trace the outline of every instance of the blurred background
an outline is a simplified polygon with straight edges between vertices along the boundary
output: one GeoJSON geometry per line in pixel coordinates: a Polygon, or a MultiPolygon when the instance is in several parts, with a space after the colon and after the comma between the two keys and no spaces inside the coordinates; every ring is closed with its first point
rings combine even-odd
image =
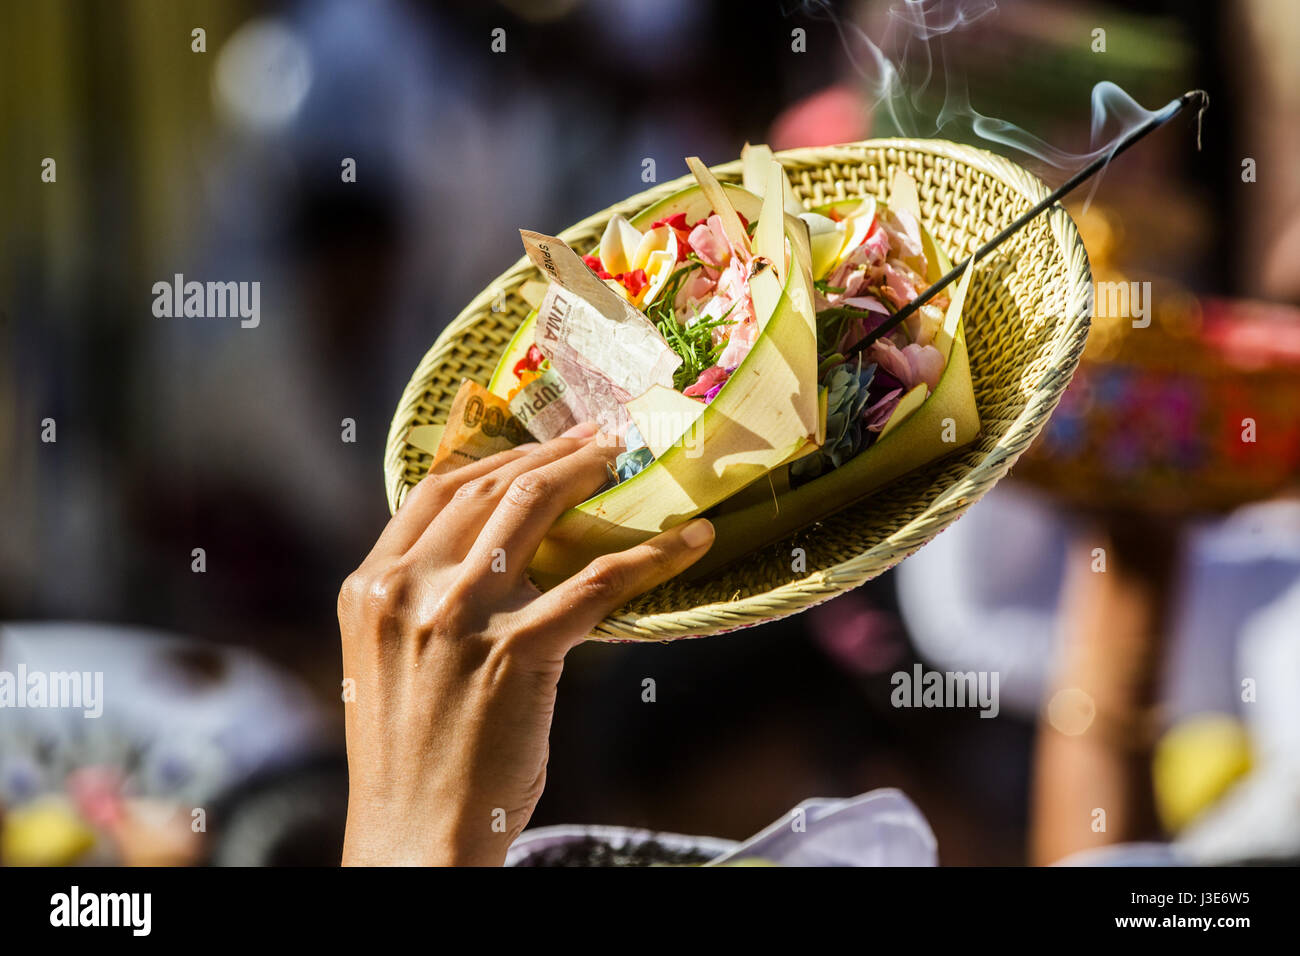
{"type": "Polygon", "coordinates": [[[561,685],[546,792],[533,823],[619,824],[733,839],[752,835],[802,799],[900,786],[931,821],[943,864],[1043,864],[1089,852],[1231,863],[1300,858],[1300,526],[1295,493],[1300,450],[1300,164],[1299,21],[1289,0],[921,3],[951,34],[919,38],[904,0],[811,3],[683,0],[510,0],[427,3],[4,0],[0,23],[0,669],[104,671],[106,709],[97,722],[54,710],[0,709],[0,862],[337,863],[346,798],[335,594],[386,522],[381,465],[389,419],[408,376],[444,325],[519,254],[518,227],[552,233],[643,188],[646,158],[660,182],[685,174],[684,155],[731,161],[746,140],[785,149],[906,133],[979,144],[1025,164],[1055,186],[1080,164],[987,141],[944,109],[959,89],[974,108],[1075,155],[1090,150],[1090,90],[1109,79],[1151,109],[1198,86],[1211,94],[1198,153],[1194,118],[1182,116],[1108,168],[1090,200],[1072,203],[1099,281],[1150,283],[1151,328],[1134,330],[1127,314],[1099,314],[1086,362],[1052,426],[1012,479],[903,567],[807,615],[729,636],[671,646],[585,646],[572,654],[561,685]],[[914,666],[1000,674],[1001,712],[893,707],[891,675],[914,666]],[[155,316],[153,284],[186,279],[260,282],[260,322],[155,316]],[[863,36],[911,66],[903,111],[881,109],[863,36]],[[1258,425],[1250,460],[1241,457],[1245,417],[1258,425]],[[656,680],[657,701],[642,702],[643,679],[656,680]]]}

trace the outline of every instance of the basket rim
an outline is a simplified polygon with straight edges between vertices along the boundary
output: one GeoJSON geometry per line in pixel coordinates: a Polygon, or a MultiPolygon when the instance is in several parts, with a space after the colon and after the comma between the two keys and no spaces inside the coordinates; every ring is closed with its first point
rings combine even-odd
{"type": "MultiPolygon", "coordinates": [[[[1056,243],[1066,256],[1067,304],[1045,351],[1053,368],[1067,373],[1046,376],[1034,389],[995,447],[918,514],[866,551],[807,576],[748,597],[647,614],[615,614],[606,618],[587,639],[624,641],[663,640],[719,634],[782,618],[816,606],[892,568],[949,525],[1009,471],[1055,409],[1083,353],[1093,309],[1093,289],[1088,256],[1073,220],[1059,202],[1044,213],[1056,243]],[[881,549],[900,553],[883,569],[874,554],[881,549]]],[[[390,513],[395,511],[405,493],[405,434],[430,377],[459,338],[502,291],[516,288],[536,268],[525,255],[490,283],[446,326],[418,364],[403,391],[390,426],[384,462],[386,492],[390,513]]],[[[1050,193],[1041,179],[1012,161],[982,148],[935,139],[881,138],[823,147],[804,147],[774,152],[789,172],[803,165],[862,161],[864,153],[897,150],[929,154],[959,162],[1003,182],[1034,204],[1050,193]]],[[[591,230],[615,214],[635,212],[694,183],[689,174],[648,189],[588,216],[559,234],[562,240],[591,230]]],[[[709,167],[723,181],[740,177],[740,159],[709,167]]]]}

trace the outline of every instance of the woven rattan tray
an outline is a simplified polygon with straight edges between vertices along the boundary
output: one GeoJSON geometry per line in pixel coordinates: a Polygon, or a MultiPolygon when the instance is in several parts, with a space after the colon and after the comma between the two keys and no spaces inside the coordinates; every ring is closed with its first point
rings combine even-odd
{"type": "MultiPolygon", "coordinates": [[[[671,581],[624,606],[590,635],[599,640],[665,640],[718,633],[797,613],[878,576],[938,534],[1001,479],[1042,428],[1076,369],[1087,336],[1093,301],[1092,280],[1086,253],[1070,216],[1058,205],[1026,227],[978,266],[964,312],[975,393],[984,432],[974,444],[889,485],[868,498],[699,582],[671,581]],[[795,547],[802,548],[802,565],[790,558],[795,547]]],[[[1041,181],[1011,162],[981,150],[942,141],[890,139],[778,153],[800,200],[810,207],[870,192],[883,200],[895,168],[904,167],[918,183],[923,221],[956,263],[1048,193],[1041,181]]],[[[463,377],[486,384],[503,350],[530,310],[518,292],[521,283],[541,276],[524,257],[479,294],[445,329],[412,375],[394,415],[384,465],[389,506],[395,510],[408,490],[425,475],[431,457],[404,441],[410,425],[442,422],[463,377]]],[[[618,212],[628,216],[694,182],[687,177],[655,187],[592,216],[559,235],[582,252],[596,244],[608,219],[618,212]]],[[[723,182],[740,182],[739,161],[713,168],[723,182]]],[[[942,596],[944,582],[935,582],[937,598],[942,596]]]]}

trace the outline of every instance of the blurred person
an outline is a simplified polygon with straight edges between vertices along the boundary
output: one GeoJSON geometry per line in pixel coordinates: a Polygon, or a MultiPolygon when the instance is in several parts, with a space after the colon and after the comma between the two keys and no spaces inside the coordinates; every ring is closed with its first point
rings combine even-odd
{"type": "Polygon", "coordinates": [[[1300,304],[1300,166],[1294,159],[1300,149],[1300,131],[1293,119],[1300,114],[1300,63],[1292,53],[1300,42],[1300,21],[1290,0],[1245,0],[1233,6],[1240,16],[1231,23],[1230,43],[1238,85],[1237,96],[1251,105],[1238,114],[1240,156],[1232,156],[1233,189],[1241,195],[1242,221],[1246,224],[1228,250],[1242,276],[1242,286],[1261,297],[1300,304]],[[1248,159],[1254,163],[1249,181],[1244,168],[1248,159]]]}
{"type": "Polygon", "coordinates": [[[1178,538],[1177,531],[1146,515],[1114,515],[1097,530],[1078,536],[1071,544],[1060,614],[1065,638],[1060,669],[1040,727],[1035,763],[1030,845],[1031,863],[1046,864],[1099,842],[1132,842],[1157,838],[1159,833],[1150,768],[1157,729],[1158,675],[1168,623],[1178,538]],[[1105,553],[1105,573],[1097,573],[1097,547],[1105,553]]]}
{"type": "MultiPolygon", "coordinates": [[[[1245,654],[1249,642],[1299,649],[1293,595],[1300,583],[1300,499],[1285,498],[1248,506],[1219,521],[1166,519],[1131,513],[1064,514],[1022,486],[1008,485],[992,492],[959,523],[900,567],[898,575],[902,615],[923,656],[935,665],[959,671],[997,670],[1007,712],[1042,715],[1035,768],[1030,858],[1050,863],[1078,850],[1107,844],[1164,838],[1159,804],[1177,800],[1176,790],[1193,786],[1185,774],[1152,776],[1165,732],[1194,725],[1206,714],[1225,715],[1249,729],[1248,747],[1261,752],[1288,718],[1243,699],[1243,681],[1269,679],[1271,695],[1286,694],[1287,669],[1263,668],[1245,654]],[[949,602],[932,601],[932,581],[950,581],[949,602]],[[1098,808],[1105,811],[1104,830],[1093,828],[1098,808]]],[[[1250,759],[1230,758],[1219,776],[1198,783],[1196,804],[1175,817],[1184,826],[1226,794],[1250,767],[1250,759]]],[[[1215,767],[1214,739],[1199,735],[1191,769],[1215,767]]]]}
{"type": "Polygon", "coordinates": [[[1187,866],[1295,863],[1300,857],[1300,751],[1298,746],[1300,650],[1295,621],[1300,620],[1300,580],[1299,576],[1279,600],[1253,614],[1242,630],[1232,671],[1241,677],[1244,717],[1211,712],[1184,719],[1160,735],[1148,689],[1160,641],[1132,627],[1135,607],[1155,605],[1138,596],[1143,587],[1100,588],[1086,582],[1078,589],[1093,599],[1099,613],[1120,611],[1119,632],[1137,640],[1117,641],[1093,628],[1076,628],[1081,640],[1072,643],[1060,681],[1077,699],[1056,709],[1040,741],[1034,848],[1041,862],[1111,866],[1187,866]],[[1078,822],[1086,816],[1095,835],[1099,818],[1107,824],[1100,837],[1086,839],[1078,822]],[[1098,693],[1098,703],[1079,708],[1080,688],[1098,693]],[[1158,843],[1157,814],[1172,841],[1158,843]],[[1119,811],[1119,826],[1111,833],[1110,819],[1097,814],[1119,811]],[[1117,589],[1129,591],[1127,600],[1113,600],[1117,589]]]}
{"type": "MultiPolygon", "coordinates": [[[[1246,649],[1267,644],[1277,661],[1289,661],[1299,644],[1293,593],[1300,580],[1300,501],[1290,495],[1247,505],[1230,514],[1162,517],[1177,506],[1153,498],[1148,509],[1075,511],[1062,498],[1012,482],[995,489],[960,522],[899,569],[900,603],[923,656],[953,669],[998,669],[1009,709],[1039,716],[1029,856],[1032,862],[1124,860],[1223,862],[1300,852],[1292,765],[1276,742],[1288,718],[1246,696],[1242,682],[1260,680],[1262,656],[1246,649]],[[929,599],[935,578],[951,581],[953,601],[941,604],[929,599]],[[1122,848],[1096,857],[1078,855],[1098,846],[1122,848]],[[1236,850],[1227,849],[1229,832],[1243,839],[1236,850]]],[[[1273,0],[1222,6],[1194,28],[1204,40],[1197,74],[1219,103],[1234,101],[1207,138],[1203,174],[1178,184],[1191,194],[1199,182],[1214,183],[1213,218],[1197,228],[1161,190],[1173,178],[1166,167],[1133,183],[1144,192],[1123,204],[1130,241],[1123,265],[1152,261],[1152,249],[1163,249],[1171,270],[1196,291],[1248,290],[1249,296],[1296,302],[1295,290],[1279,278],[1296,254],[1288,238],[1296,206],[1295,166],[1285,162],[1291,104],[1300,88],[1294,62],[1273,52],[1296,27],[1273,0]],[[1272,172],[1256,184],[1242,180],[1242,155],[1255,157],[1272,172]]],[[[1139,474],[1152,421],[1179,415],[1171,389],[1168,407],[1134,409],[1115,426],[1114,445],[1127,441],[1139,474]]],[[[1270,667],[1271,693],[1291,696],[1294,670],[1270,667]]],[[[1289,330],[1279,325],[1263,352],[1279,352],[1289,330]]],[[[1096,278],[1107,279],[1104,258],[1089,240],[1096,278]]],[[[1141,482],[1135,474],[1116,474],[1115,483],[1141,482]]],[[[1274,451],[1289,438],[1272,429],[1274,451]]],[[[1196,434],[1198,447],[1220,439],[1196,434]]],[[[1061,408],[1049,427],[1065,426],[1061,408]]]]}
{"type": "MultiPolygon", "coordinates": [[[[1167,521],[1125,514],[1074,540],[1062,606],[1063,640],[1060,665],[1040,729],[1035,782],[1032,852],[1037,863],[1055,862],[1083,849],[1173,837],[1172,861],[1224,864],[1300,856],[1300,752],[1294,747],[1300,673],[1295,666],[1300,649],[1300,498],[1247,508],[1253,528],[1243,537],[1241,515],[1208,535],[1217,563],[1196,587],[1200,602],[1175,587],[1185,533],[1167,521]],[[1201,693],[1166,707],[1169,680],[1188,679],[1201,693]],[[1092,545],[1107,549],[1107,573],[1094,573],[1092,545]],[[1201,626],[1199,633],[1170,625],[1183,614],[1201,626]],[[1258,580],[1263,577],[1273,596],[1261,600],[1258,580]],[[1202,603],[1203,613],[1186,612],[1193,603],[1202,603]]],[[[1204,551],[1187,555],[1194,575],[1206,568],[1204,551]]]]}
{"type": "Polygon", "coordinates": [[[205,857],[209,833],[220,834],[224,825],[215,804],[245,781],[331,750],[326,720],[299,683],[251,653],[140,629],[72,622],[0,623],[0,698],[4,703],[0,725],[0,864],[68,864],[187,865],[205,857]]]}

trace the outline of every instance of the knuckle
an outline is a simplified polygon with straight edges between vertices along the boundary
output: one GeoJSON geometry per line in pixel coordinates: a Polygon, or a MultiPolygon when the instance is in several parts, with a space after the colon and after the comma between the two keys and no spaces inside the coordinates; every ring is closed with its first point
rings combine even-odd
{"type": "Polygon", "coordinates": [[[594,598],[608,598],[621,593],[627,581],[627,573],[622,564],[606,556],[594,560],[580,575],[578,583],[579,588],[584,595],[594,598]]]}
{"type": "Polygon", "coordinates": [[[545,471],[539,470],[518,475],[512,482],[506,495],[511,503],[528,508],[534,507],[552,497],[556,491],[552,478],[545,471]]]}
{"type": "Polygon", "coordinates": [[[359,568],[350,574],[343,582],[340,588],[338,599],[338,613],[340,617],[349,615],[361,606],[362,598],[368,588],[368,580],[359,568]]]}
{"type": "Polygon", "coordinates": [[[457,501],[480,501],[492,498],[496,495],[500,482],[494,475],[488,474],[468,481],[458,487],[454,496],[457,501]]]}
{"type": "Polygon", "coordinates": [[[369,578],[364,589],[364,599],[369,611],[383,617],[389,616],[401,610],[407,603],[414,579],[406,567],[399,563],[384,567],[369,578]]]}
{"type": "Polygon", "coordinates": [[[446,637],[464,636],[474,632],[472,592],[459,581],[449,585],[443,590],[438,599],[428,611],[423,622],[426,629],[432,633],[446,637]]]}
{"type": "Polygon", "coordinates": [[[666,548],[653,545],[647,548],[647,558],[650,570],[660,575],[672,572],[675,567],[675,554],[666,548]]]}
{"type": "Polygon", "coordinates": [[[338,607],[339,619],[346,641],[349,635],[367,635],[378,639],[400,634],[407,630],[418,579],[411,569],[399,562],[379,567],[364,567],[352,573],[344,582],[340,591],[338,607]]]}
{"type": "Polygon", "coordinates": [[[447,485],[447,478],[442,475],[425,475],[408,493],[403,501],[403,505],[417,496],[422,497],[436,497],[445,492],[447,485]]]}

